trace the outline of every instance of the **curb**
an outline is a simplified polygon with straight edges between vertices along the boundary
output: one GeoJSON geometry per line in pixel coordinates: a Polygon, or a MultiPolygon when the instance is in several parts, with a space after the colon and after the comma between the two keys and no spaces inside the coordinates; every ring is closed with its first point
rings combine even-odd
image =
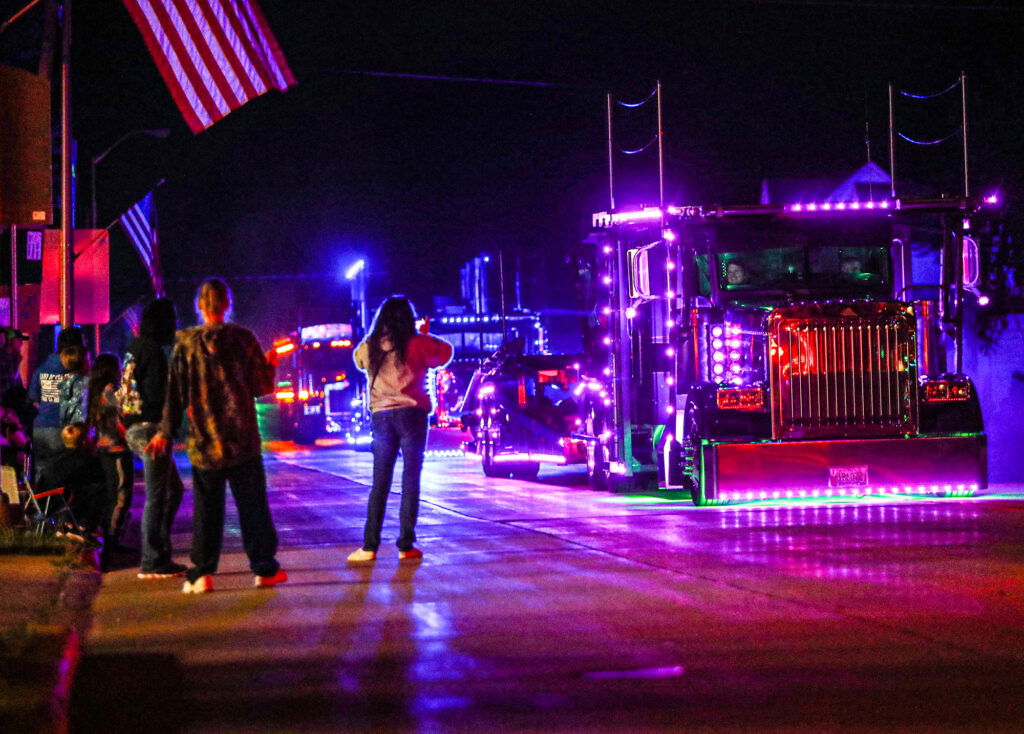
{"type": "Polygon", "coordinates": [[[89,611],[102,583],[98,550],[83,550],[78,559],[87,568],[70,571],[60,595],[57,617],[60,623],[63,639],[59,647],[60,652],[51,669],[53,677],[48,704],[39,721],[37,731],[58,734],[67,734],[70,728],[70,708],[72,692],[82,653],[82,640],[90,624],[89,611]]]}

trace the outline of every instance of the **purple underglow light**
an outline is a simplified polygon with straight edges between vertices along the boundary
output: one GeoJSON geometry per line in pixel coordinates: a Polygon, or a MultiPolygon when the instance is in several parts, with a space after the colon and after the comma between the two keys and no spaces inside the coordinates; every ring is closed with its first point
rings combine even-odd
{"type": "Polygon", "coordinates": [[[991,300],[989,296],[983,294],[978,297],[977,302],[979,306],[988,306],[991,300]]]}

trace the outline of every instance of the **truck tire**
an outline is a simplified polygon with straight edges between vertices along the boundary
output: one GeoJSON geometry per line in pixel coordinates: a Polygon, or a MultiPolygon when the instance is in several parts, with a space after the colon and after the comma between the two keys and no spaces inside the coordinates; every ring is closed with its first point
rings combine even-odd
{"type": "Polygon", "coordinates": [[[540,467],[539,462],[518,462],[513,464],[509,465],[508,473],[512,478],[527,481],[532,481],[537,479],[540,467]]]}
{"type": "Polygon", "coordinates": [[[494,461],[493,444],[489,441],[483,441],[481,444],[481,464],[484,475],[489,478],[497,478],[509,475],[506,473],[503,474],[504,468],[497,465],[494,461]]]}

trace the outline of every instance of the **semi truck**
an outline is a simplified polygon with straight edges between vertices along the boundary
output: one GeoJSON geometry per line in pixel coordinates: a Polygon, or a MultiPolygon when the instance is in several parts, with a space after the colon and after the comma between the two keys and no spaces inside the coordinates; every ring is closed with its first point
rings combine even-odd
{"type": "Polygon", "coordinates": [[[280,359],[279,380],[273,397],[278,407],[280,434],[282,439],[321,445],[370,445],[369,422],[364,405],[365,377],[356,367],[353,360],[355,337],[352,323],[325,323],[302,326],[292,333],[275,341],[273,346],[280,359]]]}
{"type": "Polygon", "coordinates": [[[696,506],[793,498],[859,497],[864,495],[967,496],[987,486],[986,438],[976,388],[962,368],[963,303],[978,269],[971,224],[984,202],[964,199],[911,200],[883,199],[731,207],[652,207],[596,213],[589,238],[589,292],[594,314],[586,334],[589,362],[579,405],[580,430],[573,436],[585,442],[590,483],[597,489],[646,490],[660,486],[688,490],[696,506]],[[940,254],[941,282],[914,283],[911,264],[913,250],[930,249],[940,254]]]}

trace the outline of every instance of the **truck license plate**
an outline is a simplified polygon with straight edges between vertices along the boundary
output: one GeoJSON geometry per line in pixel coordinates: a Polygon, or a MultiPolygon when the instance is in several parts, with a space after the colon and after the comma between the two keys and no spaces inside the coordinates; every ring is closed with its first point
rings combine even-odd
{"type": "Polygon", "coordinates": [[[829,468],[829,487],[866,487],[868,484],[868,466],[834,466],[829,468]]]}

